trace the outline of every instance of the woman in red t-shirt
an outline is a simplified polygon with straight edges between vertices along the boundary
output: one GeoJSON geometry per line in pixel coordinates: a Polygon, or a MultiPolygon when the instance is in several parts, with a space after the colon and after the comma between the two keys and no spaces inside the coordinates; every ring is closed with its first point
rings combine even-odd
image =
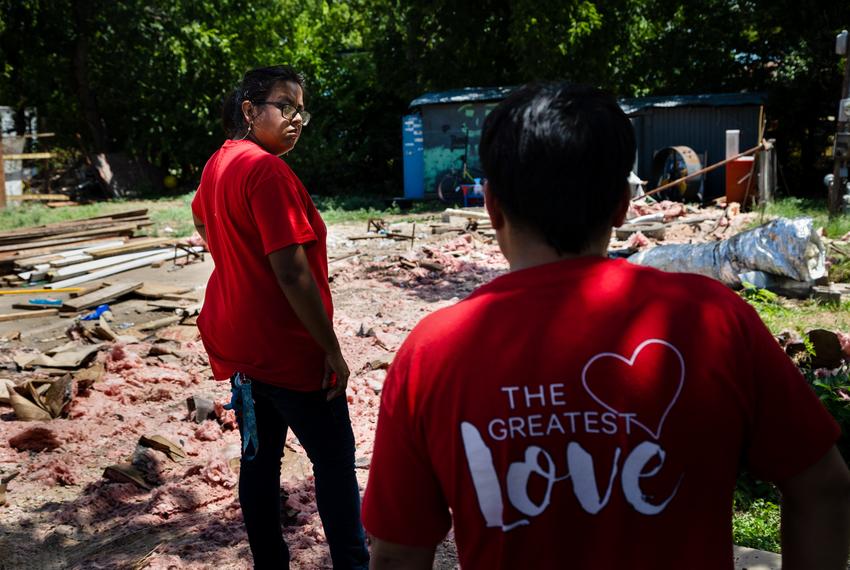
{"type": "Polygon", "coordinates": [[[238,493],[256,568],[288,568],[289,553],[280,531],[280,466],[287,430],[291,428],[313,462],[318,509],[322,519],[335,568],[367,568],[369,557],[360,520],[360,494],[354,471],[354,442],[345,394],[349,371],[332,326],[332,303],[327,276],[326,228],[305,187],[280,156],[292,150],[311,117],[304,107],[303,78],[287,65],[250,70],[224,105],[223,120],[229,138],[207,162],[192,206],[196,228],[207,243],[215,264],[198,323],[215,378],[232,380],[232,406],[237,410],[243,449],[238,493]]]}

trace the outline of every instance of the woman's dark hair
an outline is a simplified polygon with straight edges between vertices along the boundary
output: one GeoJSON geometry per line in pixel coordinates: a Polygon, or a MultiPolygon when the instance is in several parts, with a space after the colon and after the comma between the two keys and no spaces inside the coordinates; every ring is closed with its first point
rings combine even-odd
{"type": "Polygon", "coordinates": [[[276,85],[281,82],[295,82],[304,90],[304,80],[302,76],[287,64],[254,69],[246,72],[239,86],[224,98],[222,108],[222,122],[227,138],[234,138],[244,135],[246,128],[241,109],[242,102],[246,100],[253,102],[266,100],[276,85]]]}
{"type": "Polygon", "coordinates": [[[624,198],[628,177],[635,157],[636,143],[631,123],[612,96],[598,89],[570,84],[524,85],[496,107],[485,120],[479,149],[481,162],[490,190],[512,222],[538,232],[560,253],[578,253],[609,229],[614,214],[624,198]]]}

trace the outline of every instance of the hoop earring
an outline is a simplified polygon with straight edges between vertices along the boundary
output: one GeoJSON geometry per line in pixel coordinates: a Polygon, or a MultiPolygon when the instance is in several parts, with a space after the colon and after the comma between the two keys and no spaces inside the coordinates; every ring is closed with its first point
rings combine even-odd
{"type": "Polygon", "coordinates": [[[245,134],[239,139],[235,139],[238,141],[245,140],[251,133],[253,125],[253,120],[249,122],[248,128],[245,134]]]}

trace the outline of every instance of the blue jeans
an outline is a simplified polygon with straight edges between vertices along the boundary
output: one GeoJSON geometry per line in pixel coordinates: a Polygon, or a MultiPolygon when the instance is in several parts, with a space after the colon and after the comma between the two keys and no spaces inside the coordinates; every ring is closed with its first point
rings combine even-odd
{"type": "MultiPolygon", "coordinates": [[[[317,505],[329,546],[334,569],[368,569],[369,556],[360,519],[360,496],[354,468],[354,440],[345,395],[327,402],[325,391],[303,392],[284,389],[251,379],[259,445],[255,458],[248,460],[242,457],[239,481],[239,498],[256,570],[289,568],[289,551],[281,532],[280,476],[282,457],[287,431],[290,427],[304,448],[313,465],[317,505]]],[[[236,409],[242,435],[242,410],[236,409]]]]}

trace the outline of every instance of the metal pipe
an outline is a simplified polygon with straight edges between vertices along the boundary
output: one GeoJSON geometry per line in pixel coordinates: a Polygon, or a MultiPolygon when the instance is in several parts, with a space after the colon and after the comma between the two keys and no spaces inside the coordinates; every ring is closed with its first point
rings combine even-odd
{"type": "Polygon", "coordinates": [[[673,181],[665,184],[646,193],[642,196],[631,198],[634,201],[645,196],[649,196],[668,189],[677,185],[687,180],[714,170],[730,162],[740,158],[746,156],[756,153],[764,148],[764,141],[756,146],[739,154],[721,161],[697,171],[673,181]]]}

